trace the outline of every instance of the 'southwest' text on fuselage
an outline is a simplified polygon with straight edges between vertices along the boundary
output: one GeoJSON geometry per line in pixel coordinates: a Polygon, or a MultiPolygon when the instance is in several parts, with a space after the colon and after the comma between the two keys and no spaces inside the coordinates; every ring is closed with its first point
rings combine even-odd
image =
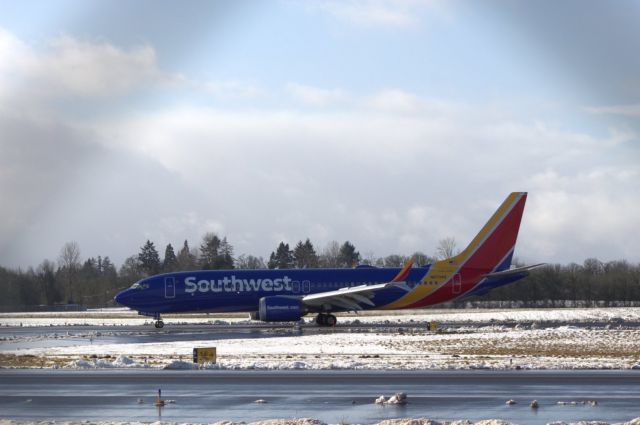
{"type": "Polygon", "coordinates": [[[237,279],[234,274],[230,276],[226,276],[222,279],[198,280],[193,276],[185,278],[185,292],[193,294],[196,292],[234,292],[271,291],[276,292],[292,290],[292,279],[286,276],[282,278],[270,279],[237,279]]]}

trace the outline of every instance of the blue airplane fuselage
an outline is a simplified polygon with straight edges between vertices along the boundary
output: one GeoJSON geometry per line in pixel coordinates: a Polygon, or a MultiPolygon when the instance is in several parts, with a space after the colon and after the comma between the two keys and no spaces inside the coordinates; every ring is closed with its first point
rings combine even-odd
{"type": "MultiPolygon", "coordinates": [[[[391,281],[399,272],[401,268],[386,268],[361,267],[353,269],[295,269],[255,270],[214,270],[179,272],[162,274],[143,279],[130,288],[117,295],[115,301],[144,313],[213,312],[249,312],[258,311],[259,300],[264,297],[281,295],[296,297],[357,286],[385,283],[391,281]]],[[[395,301],[407,292],[403,289],[392,287],[377,292],[371,300],[376,306],[364,305],[363,309],[377,308],[395,301]]],[[[416,267],[411,269],[406,281],[407,287],[415,287],[428,271],[430,267],[416,267]]]]}

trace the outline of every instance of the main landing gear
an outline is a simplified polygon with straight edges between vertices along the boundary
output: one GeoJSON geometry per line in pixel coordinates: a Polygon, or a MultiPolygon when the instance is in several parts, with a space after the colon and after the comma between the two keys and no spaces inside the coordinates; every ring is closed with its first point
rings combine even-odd
{"type": "Polygon", "coordinates": [[[320,313],[316,318],[316,323],[321,326],[325,326],[332,327],[336,325],[337,321],[336,317],[334,315],[330,314],[320,313]]]}
{"type": "Polygon", "coordinates": [[[159,329],[163,328],[164,324],[161,317],[159,313],[154,315],[154,320],[155,320],[154,324],[155,328],[159,329]]]}

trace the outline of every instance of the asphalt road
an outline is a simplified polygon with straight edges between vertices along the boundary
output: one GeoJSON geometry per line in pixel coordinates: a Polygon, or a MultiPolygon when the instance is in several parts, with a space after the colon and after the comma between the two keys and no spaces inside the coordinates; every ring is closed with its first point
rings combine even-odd
{"type": "Polygon", "coordinates": [[[0,370],[0,416],[4,418],[30,420],[121,420],[195,422],[209,422],[221,420],[250,421],[273,418],[314,417],[329,423],[373,423],[384,419],[402,417],[427,417],[435,419],[479,419],[498,418],[521,424],[540,424],[555,420],[571,421],[584,420],[624,421],[640,416],[640,371],[435,371],[431,372],[287,371],[278,372],[236,371],[95,370],[91,371],[31,370],[0,370]],[[389,396],[398,391],[407,392],[409,403],[405,406],[380,406],[373,403],[379,395],[389,396]],[[163,397],[176,402],[159,409],[152,404],[158,388],[162,389],[163,397]],[[597,405],[558,405],[558,401],[578,401],[597,400],[597,405]],[[541,407],[533,410],[527,405],[535,398],[541,407]],[[514,399],[519,403],[510,407],[504,404],[507,399],[514,399]],[[254,403],[258,399],[267,400],[265,404],[254,403]]]}

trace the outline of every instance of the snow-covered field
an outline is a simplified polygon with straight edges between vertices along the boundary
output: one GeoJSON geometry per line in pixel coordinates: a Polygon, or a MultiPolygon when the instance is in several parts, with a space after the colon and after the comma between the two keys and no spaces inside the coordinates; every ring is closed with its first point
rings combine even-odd
{"type": "MultiPolygon", "coordinates": [[[[421,333],[400,334],[388,332],[382,333],[332,333],[324,334],[279,336],[257,339],[196,340],[165,343],[128,344],[83,345],[25,350],[25,355],[70,357],[78,359],[69,363],[67,367],[110,367],[106,354],[113,359],[123,355],[132,360],[125,367],[143,367],[151,365],[173,368],[195,368],[190,361],[193,347],[216,346],[218,354],[218,362],[203,367],[219,369],[304,369],[459,369],[478,368],[503,369],[517,367],[532,369],[559,368],[565,369],[584,368],[630,368],[640,363],[640,330],[590,330],[568,327],[532,330],[515,330],[498,327],[465,330],[461,333],[421,333]],[[102,358],[86,359],[98,351],[102,358]]],[[[120,360],[114,366],[122,367],[120,360]]]]}
{"type": "MultiPolygon", "coordinates": [[[[493,310],[428,310],[406,314],[345,316],[339,318],[340,327],[316,332],[292,328],[269,333],[259,338],[217,339],[198,339],[198,334],[187,340],[163,341],[118,343],[118,336],[131,333],[129,327],[146,321],[124,309],[93,312],[18,314],[0,316],[0,323],[27,326],[41,326],[59,322],[67,325],[101,323],[122,326],[122,331],[79,333],[56,333],[53,325],[47,334],[23,336],[0,331],[3,339],[0,343],[0,367],[39,367],[98,368],[116,367],[139,368],[151,367],[194,368],[191,359],[193,347],[216,346],[218,354],[218,362],[203,367],[219,369],[365,369],[415,370],[438,369],[502,369],[513,368],[536,369],[619,369],[640,368],[640,308],[597,308],[589,309],[493,310]],[[441,326],[439,333],[426,332],[425,326],[415,325],[436,320],[441,326]],[[48,340],[46,345],[15,348],[20,342],[39,339],[48,340]],[[100,340],[109,337],[108,343],[100,340]]],[[[166,318],[166,329],[189,323],[213,323],[226,328],[254,323],[242,317],[226,317],[222,319],[203,315],[199,316],[166,318]]],[[[149,335],[159,332],[151,328],[138,334],[149,335]]]]}

